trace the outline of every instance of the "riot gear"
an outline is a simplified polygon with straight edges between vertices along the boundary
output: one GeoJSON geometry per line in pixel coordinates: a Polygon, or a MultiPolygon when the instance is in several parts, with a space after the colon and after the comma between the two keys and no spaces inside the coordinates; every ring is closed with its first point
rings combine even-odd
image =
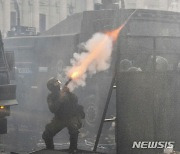
{"type": "Polygon", "coordinates": [[[167,71],[168,67],[168,62],[166,58],[160,56],[156,56],[156,70],[159,71],[167,71]]]}
{"type": "Polygon", "coordinates": [[[82,126],[82,121],[80,120],[85,118],[85,114],[83,110],[83,106],[79,105],[77,96],[73,93],[69,91],[67,87],[62,90],[60,90],[60,84],[58,80],[54,78],[52,78],[47,82],[47,87],[51,92],[48,96],[47,98],[48,106],[51,112],[55,115],[51,122],[50,123],[46,125],[45,130],[43,133],[42,138],[44,139],[46,146],[47,149],[54,149],[53,138],[56,134],[66,127],[67,127],[68,130],[70,135],[70,145],[69,150],[72,151],[76,151],[77,149],[77,142],[78,138],[79,130],[82,126]]]}
{"type": "Polygon", "coordinates": [[[141,68],[135,67],[131,67],[126,71],[131,72],[141,72],[142,71],[141,68]]]}
{"type": "Polygon", "coordinates": [[[47,88],[52,92],[58,90],[60,90],[60,86],[61,82],[55,78],[53,77],[49,79],[47,83],[47,88]]]}
{"type": "Polygon", "coordinates": [[[153,65],[157,66],[155,67],[156,71],[161,71],[159,72],[163,71],[167,71],[168,69],[168,63],[167,59],[161,56],[156,56],[155,60],[155,64],[153,64],[153,56],[150,56],[150,58],[147,64],[148,64],[147,67],[148,65],[147,69],[148,71],[152,71],[153,69],[153,65]]]}
{"type": "Polygon", "coordinates": [[[127,59],[124,59],[120,61],[120,71],[127,71],[131,66],[132,68],[132,62],[131,61],[127,59]]]}

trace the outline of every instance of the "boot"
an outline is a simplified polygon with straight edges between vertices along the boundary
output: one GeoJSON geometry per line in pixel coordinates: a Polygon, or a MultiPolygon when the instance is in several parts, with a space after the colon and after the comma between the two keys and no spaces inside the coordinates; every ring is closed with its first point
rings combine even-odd
{"type": "Polygon", "coordinates": [[[74,154],[75,153],[77,152],[77,144],[78,138],[78,134],[71,134],[70,137],[70,143],[69,152],[74,154]]]}
{"type": "Polygon", "coordinates": [[[48,135],[49,134],[43,133],[42,137],[46,145],[46,149],[51,150],[55,149],[54,148],[53,138],[48,135]]]}
{"type": "Polygon", "coordinates": [[[54,147],[53,140],[44,140],[46,145],[46,149],[50,150],[54,150],[54,147]]]}

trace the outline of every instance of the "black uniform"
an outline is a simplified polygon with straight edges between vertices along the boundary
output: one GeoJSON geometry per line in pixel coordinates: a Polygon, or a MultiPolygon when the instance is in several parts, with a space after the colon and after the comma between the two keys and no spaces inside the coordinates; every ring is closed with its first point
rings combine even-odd
{"type": "Polygon", "coordinates": [[[47,100],[50,111],[55,115],[51,122],[50,123],[46,125],[45,130],[42,136],[46,144],[46,148],[49,149],[54,149],[53,138],[54,136],[64,128],[67,127],[68,130],[70,135],[70,145],[69,149],[72,150],[76,150],[77,148],[77,144],[79,129],[81,128],[82,124],[81,119],[85,118],[85,114],[82,106],[78,104],[78,100],[76,95],[71,92],[67,91],[62,94],[61,95],[59,91],[55,92],[53,92],[48,95],[47,100]]]}

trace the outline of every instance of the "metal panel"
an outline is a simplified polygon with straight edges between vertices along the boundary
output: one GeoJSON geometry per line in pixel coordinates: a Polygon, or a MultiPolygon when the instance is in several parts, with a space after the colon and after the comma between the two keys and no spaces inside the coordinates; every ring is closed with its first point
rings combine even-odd
{"type": "MultiPolygon", "coordinates": [[[[117,79],[117,119],[118,141],[117,145],[118,147],[118,153],[135,154],[154,154],[160,151],[162,153],[163,149],[158,150],[142,149],[132,149],[133,141],[173,141],[178,142],[178,141],[173,134],[174,128],[175,128],[179,128],[177,116],[174,112],[176,107],[175,102],[175,90],[174,86],[176,85],[175,81],[176,74],[171,73],[154,73],[156,74],[148,73],[127,72],[125,73],[120,73],[117,79]],[[176,117],[176,121],[174,121],[173,117],[176,117]],[[171,125],[173,124],[173,130],[171,125]]],[[[178,133],[176,130],[176,136],[178,133]]]]}
{"type": "Polygon", "coordinates": [[[7,134],[7,119],[5,118],[0,118],[0,134],[7,134]]]}
{"type": "Polygon", "coordinates": [[[19,105],[18,104],[18,103],[16,99],[12,99],[14,100],[2,100],[0,101],[0,105],[5,106],[19,105]]]}
{"type": "Polygon", "coordinates": [[[0,85],[0,100],[9,100],[17,98],[16,97],[16,85],[10,84],[8,85],[0,85]]]}

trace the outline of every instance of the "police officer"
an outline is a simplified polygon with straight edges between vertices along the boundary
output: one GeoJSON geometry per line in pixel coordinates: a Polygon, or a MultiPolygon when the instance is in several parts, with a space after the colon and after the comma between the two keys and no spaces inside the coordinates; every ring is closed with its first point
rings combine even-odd
{"type": "MultiPolygon", "coordinates": [[[[168,65],[169,67],[168,60],[167,59],[161,56],[156,56],[155,60],[156,66],[156,71],[163,72],[168,70],[168,65]]],[[[150,71],[154,70],[153,69],[153,56],[151,56],[150,59],[147,64],[148,64],[147,70],[150,71]]]]}
{"type": "Polygon", "coordinates": [[[124,59],[120,61],[120,72],[124,72],[128,71],[129,68],[132,67],[132,62],[131,61],[127,59],[124,59]]]}
{"type": "Polygon", "coordinates": [[[83,110],[83,106],[79,105],[77,97],[74,93],[70,92],[68,88],[66,87],[62,90],[60,90],[60,81],[55,78],[51,78],[47,83],[47,88],[52,92],[48,95],[47,100],[48,106],[51,112],[55,115],[51,122],[50,123],[46,125],[45,130],[43,133],[42,138],[44,139],[46,146],[47,149],[54,149],[53,138],[56,134],[66,127],[68,129],[70,136],[70,145],[69,149],[72,153],[77,151],[77,145],[79,130],[80,129],[82,125],[82,121],[81,120],[85,118],[85,114],[83,110]]]}
{"type": "Polygon", "coordinates": [[[156,70],[159,71],[167,71],[168,69],[168,64],[169,66],[168,61],[166,58],[160,56],[156,56],[156,70]]]}
{"type": "Polygon", "coordinates": [[[142,71],[141,68],[135,67],[132,65],[132,61],[131,61],[127,59],[124,59],[120,61],[120,72],[141,72],[142,71]]]}

